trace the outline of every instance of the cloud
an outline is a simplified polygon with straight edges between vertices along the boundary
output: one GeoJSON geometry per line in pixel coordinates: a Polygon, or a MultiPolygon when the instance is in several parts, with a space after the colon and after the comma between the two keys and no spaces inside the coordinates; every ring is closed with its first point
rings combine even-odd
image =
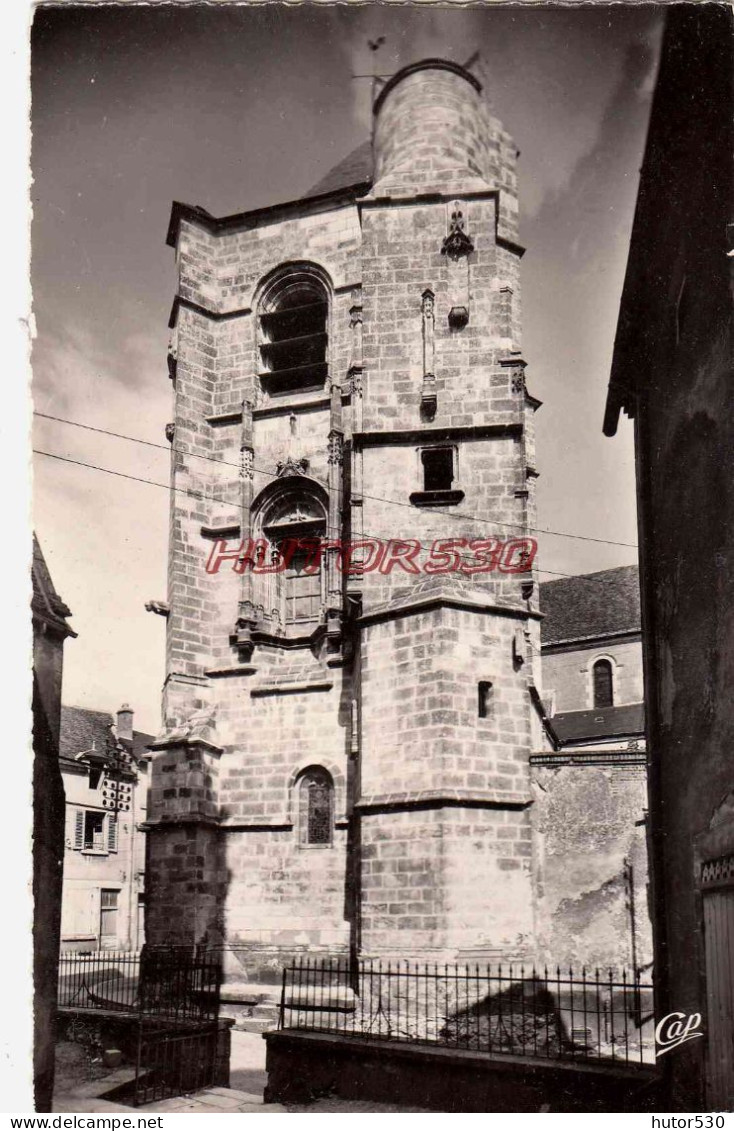
{"type": "Polygon", "coordinates": [[[125,423],[146,439],[161,439],[161,430],[167,419],[171,393],[164,356],[165,331],[136,329],[136,320],[131,316],[126,319],[119,317],[115,326],[105,333],[98,324],[78,319],[72,323],[47,325],[34,342],[32,357],[33,380],[32,391],[35,407],[59,415],[75,415],[83,417],[86,422],[105,427],[113,419],[118,426],[113,430],[124,431],[119,425],[125,423]],[[140,392],[146,390],[146,413],[140,413],[140,392]]]}
{"type": "Polygon", "coordinates": [[[121,343],[106,342],[97,327],[81,322],[46,332],[34,349],[34,408],[41,412],[162,444],[154,448],[38,417],[34,421],[34,447],[79,462],[75,463],[35,456],[33,520],[58,589],[71,608],[79,638],[66,647],[64,677],[64,701],[112,711],[127,698],[141,715],[137,724],[156,729],[163,668],[164,629],[160,621],[143,610],[146,599],[165,596],[169,450],[162,431],[170,412],[170,388],[163,363],[157,367],[158,337],[135,331],[121,343]],[[163,488],[111,475],[84,464],[154,481],[163,488]]]}

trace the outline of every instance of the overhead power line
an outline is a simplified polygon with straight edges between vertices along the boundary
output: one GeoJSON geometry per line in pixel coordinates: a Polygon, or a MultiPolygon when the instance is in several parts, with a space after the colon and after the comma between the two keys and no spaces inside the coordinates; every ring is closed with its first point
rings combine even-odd
{"type": "MultiPolygon", "coordinates": [[[[243,513],[242,505],[220,499],[186,488],[179,488],[147,478],[133,475],[57,454],[33,448],[34,454],[76,466],[85,468],[130,481],[154,486],[173,494],[180,494],[200,500],[226,505],[243,513]]],[[[538,568],[539,573],[568,578],[579,577],[590,581],[595,580],[588,576],[538,568]]],[[[362,531],[358,540],[367,539],[384,542],[401,540],[393,538],[362,531]]],[[[329,537],[340,538],[341,531],[328,527],[329,537]]],[[[469,563],[475,559],[459,553],[459,560],[469,563]]],[[[448,572],[445,576],[456,576],[448,572]]]]}
{"type": "MultiPolygon", "coordinates": [[[[435,516],[466,520],[483,524],[485,526],[501,527],[522,533],[539,534],[625,548],[638,549],[637,544],[581,535],[565,531],[528,527],[496,520],[489,522],[486,516],[481,516],[462,511],[454,513],[432,508],[431,513],[435,516]]],[[[240,464],[203,453],[194,453],[169,444],[165,445],[72,420],[34,411],[34,415],[40,418],[90,431],[115,438],[165,451],[173,451],[184,456],[221,464],[240,470],[240,464]]],[[[414,511],[415,507],[409,502],[371,494],[361,491],[361,497],[395,506],[400,506],[414,511]]],[[[272,470],[254,466],[254,472],[271,477],[272,470]]],[[[328,489],[328,484],[322,485],[328,489]]]]}

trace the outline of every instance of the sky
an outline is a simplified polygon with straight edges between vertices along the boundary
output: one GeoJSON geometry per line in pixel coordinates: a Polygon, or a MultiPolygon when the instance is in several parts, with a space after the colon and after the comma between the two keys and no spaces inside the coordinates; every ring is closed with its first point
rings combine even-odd
{"type": "Polygon", "coordinates": [[[174,255],[164,240],[173,199],[222,215],[298,198],[370,133],[370,81],[354,75],[387,74],[423,57],[439,56],[463,63],[477,51],[494,110],[518,143],[521,208],[523,345],[530,391],[544,402],[536,417],[539,478],[539,528],[575,536],[540,535],[541,580],[636,562],[632,428],[626,420],[613,440],[601,436],[603,409],[659,45],[661,16],[655,7],[439,9],[420,5],[138,5],[38,7],[32,30],[32,168],[33,408],[39,413],[87,425],[97,432],[35,416],[33,442],[39,452],[34,459],[34,523],[57,589],[71,608],[78,639],[66,642],[63,702],[114,712],[125,700],[134,708],[136,730],[158,731],[166,622],[143,608],[148,599],[166,600],[169,452],[163,429],[173,413],[166,363],[167,321],[175,291],[174,255]],[[375,56],[367,45],[379,35],[386,41],[375,56]],[[146,444],[111,438],[104,430],[135,437],[146,444]]]}

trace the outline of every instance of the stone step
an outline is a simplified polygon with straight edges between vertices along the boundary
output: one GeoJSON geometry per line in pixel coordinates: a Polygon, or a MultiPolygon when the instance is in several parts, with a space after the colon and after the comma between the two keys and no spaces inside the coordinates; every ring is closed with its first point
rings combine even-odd
{"type": "Polygon", "coordinates": [[[273,1030],[277,1027],[278,1021],[277,1014],[271,1018],[243,1017],[239,1018],[234,1027],[237,1031],[244,1032],[261,1033],[266,1031],[273,1030]]]}
{"type": "Polygon", "coordinates": [[[250,1016],[254,1018],[259,1018],[266,1019],[277,1018],[279,1011],[279,1003],[263,1001],[252,1008],[250,1016]]]}

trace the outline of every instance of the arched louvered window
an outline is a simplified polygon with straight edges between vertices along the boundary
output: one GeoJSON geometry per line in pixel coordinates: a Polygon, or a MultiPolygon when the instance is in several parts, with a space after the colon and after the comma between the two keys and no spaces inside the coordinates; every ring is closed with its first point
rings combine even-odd
{"type": "Polygon", "coordinates": [[[328,315],[328,296],[325,286],[314,272],[306,268],[293,268],[280,275],[267,289],[260,303],[259,322],[260,377],[265,391],[271,394],[285,393],[299,390],[323,387],[327,375],[328,315]]]}
{"type": "Polygon", "coordinates": [[[299,837],[301,845],[310,846],[329,846],[333,841],[333,802],[334,790],[331,775],[322,767],[314,767],[303,774],[299,782],[299,837]]]}
{"type": "Polygon", "coordinates": [[[612,662],[607,659],[598,659],[593,666],[593,701],[594,708],[603,708],[613,706],[613,681],[612,662]]]}
{"type": "Polygon", "coordinates": [[[325,597],[325,579],[319,547],[326,531],[326,513],[321,499],[306,487],[294,485],[290,490],[286,489],[266,509],[259,522],[260,530],[271,546],[263,553],[274,562],[281,560],[283,567],[280,572],[264,576],[257,580],[268,588],[268,594],[261,597],[264,607],[277,609],[281,623],[290,636],[311,632],[320,621],[325,597]]]}

